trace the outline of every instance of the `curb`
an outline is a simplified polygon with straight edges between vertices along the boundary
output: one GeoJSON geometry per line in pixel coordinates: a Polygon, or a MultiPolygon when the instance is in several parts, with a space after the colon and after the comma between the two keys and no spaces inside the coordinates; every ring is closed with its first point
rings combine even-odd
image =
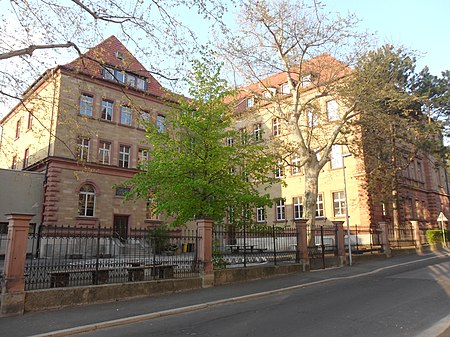
{"type": "Polygon", "coordinates": [[[450,253],[439,256],[435,256],[401,263],[384,267],[378,268],[374,270],[354,275],[335,277],[306,283],[282,288],[229,298],[193,305],[146,314],[139,315],[91,324],[35,335],[29,337],[64,337],[82,333],[91,332],[102,329],[141,322],[152,319],[201,310],[213,307],[257,298],[299,289],[321,284],[340,280],[358,278],[374,274],[386,270],[398,267],[417,263],[450,255],[450,253]]]}

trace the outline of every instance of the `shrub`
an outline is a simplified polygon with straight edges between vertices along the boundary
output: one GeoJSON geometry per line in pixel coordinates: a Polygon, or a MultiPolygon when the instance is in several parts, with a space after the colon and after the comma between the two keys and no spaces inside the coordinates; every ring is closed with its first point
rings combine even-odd
{"type": "MultiPolygon", "coordinates": [[[[443,242],[443,239],[442,230],[438,229],[440,230],[427,230],[426,233],[427,239],[429,244],[434,243],[443,242]]],[[[449,241],[450,231],[448,230],[444,230],[445,235],[447,243],[449,241]]]]}

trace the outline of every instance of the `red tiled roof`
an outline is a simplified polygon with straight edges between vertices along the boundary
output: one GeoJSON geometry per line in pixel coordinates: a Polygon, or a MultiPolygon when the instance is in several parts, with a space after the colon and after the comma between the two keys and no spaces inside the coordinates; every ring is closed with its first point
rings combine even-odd
{"type": "MultiPolygon", "coordinates": [[[[316,76],[315,81],[325,83],[331,80],[335,80],[343,76],[351,71],[346,65],[328,54],[325,53],[304,62],[301,70],[302,76],[313,74],[316,76]]],[[[263,79],[259,82],[251,84],[240,89],[237,97],[241,99],[251,96],[255,93],[261,94],[268,88],[278,88],[282,84],[287,82],[287,73],[283,71],[263,79]]],[[[298,67],[293,67],[291,70],[291,76],[293,80],[298,81],[299,75],[299,71],[298,67]]]]}
{"type": "Polygon", "coordinates": [[[103,78],[102,71],[103,65],[109,66],[135,74],[147,78],[148,84],[146,91],[157,96],[161,96],[167,93],[161,85],[128,50],[115,36],[110,36],[98,45],[90,49],[85,53],[73,61],[61,67],[72,70],[97,78],[101,79],[103,78]],[[123,54],[123,59],[118,59],[115,52],[119,52],[123,54]]]}

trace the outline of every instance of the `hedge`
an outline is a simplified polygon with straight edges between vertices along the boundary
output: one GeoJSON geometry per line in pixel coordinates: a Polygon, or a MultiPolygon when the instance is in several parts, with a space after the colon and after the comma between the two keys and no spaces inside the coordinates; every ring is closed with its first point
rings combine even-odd
{"type": "MultiPolygon", "coordinates": [[[[427,230],[426,233],[428,243],[432,243],[443,242],[442,238],[443,240],[442,230],[438,229],[434,230],[427,230]]],[[[446,241],[449,242],[450,234],[450,230],[444,230],[446,241]]]]}

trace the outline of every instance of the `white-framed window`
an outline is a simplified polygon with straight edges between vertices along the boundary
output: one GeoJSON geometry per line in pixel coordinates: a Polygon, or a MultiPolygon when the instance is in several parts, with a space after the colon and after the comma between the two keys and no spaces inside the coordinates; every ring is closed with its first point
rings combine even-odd
{"type": "Polygon", "coordinates": [[[137,77],[136,80],[136,88],[140,90],[145,91],[147,88],[147,81],[145,79],[137,77]]]}
{"type": "Polygon", "coordinates": [[[312,82],[312,76],[313,75],[309,74],[304,76],[301,78],[301,85],[302,87],[306,87],[310,85],[312,82]]]}
{"type": "Polygon", "coordinates": [[[332,146],[331,153],[331,161],[330,161],[332,169],[341,168],[343,167],[342,146],[340,145],[336,144],[332,146]]]}
{"type": "Polygon", "coordinates": [[[104,67],[103,70],[103,77],[104,79],[113,80],[115,79],[115,70],[112,68],[108,67],[104,67]]]}
{"type": "Polygon", "coordinates": [[[263,136],[263,132],[261,123],[258,123],[254,125],[254,140],[257,141],[261,141],[263,136]]]}
{"type": "Polygon", "coordinates": [[[33,114],[30,112],[29,111],[28,118],[27,128],[28,130],[32,129],[33,122],[34,118],[33,114]]]}
{"type": "Polygon", "coordinates": [[[93,108],[93,96],[85,94],[82,94],[80,98],[80,115],[93,117],[92,116],[93,108]]]}
{"type": "Polygon", "coordinates": [[[26,148],[24,152],[23,167],[23,169],[27,167],[29,163],[29,148],[26,148]]]}
{"type": "Polygon", "coordinates": [[[337,217],[341,216],[345,216],[346,212],[345,198],[345,194],[344,191],[340,191],[332,193],[333,199],[334,216],[337,217]]]}
{"type": "Polygon", "coordinates": [[[293,213],[294,219],[294,220],[298,220],[304,218],[303,197],[294,197],[293,200],[293,209],[294,215],[293,213]]]}
{"type": "Polygon", "coordinates": [[[157,115],[156,120],[156,125],[157,129],[160,133],[164,133],[166,130],[166,117],[162,115],[157,115]]]}
{"type": "Polygon", "coordinates": [[[77,143],[77,156],[79,160],[88,161],[89,161],[90,143],[90,139],[88,138],[78,138],[77,143]]]}
{"type": "Polygon", "coordinates": [[[139,126],[144,129],[151,120],[151,113],[147,111],[140,111],[140,115],[139,126]]]}
{"type": "Polygon", "coordinates": [[[258,207],[256,210],[256,221],[260,223],[266,221],[266,214],[265,207],[258,207]]]}
{"type": "Polygon", "coordinates": [[[103,120],[112,121],[113,119],[113,103],[112,101],[103,99],[102,102],[102,113],[101,117],[103,120]]]}
{"type": "Polygon", "coordinates": [[[281,86],[281,93],[284,94],[289,94],[290,92],[289,84],[287,81],[285,84],[284,82],[281,86]]]}
{"type": "Polygon", "coordinates": [[[267,90],[263,92],[263,97],[267,99],[271,99],[272,95],[270,91],[271,90],[267,90]]]}
{"type": "Polygon", "coordinates": [[[228,137],[227,136],[226,141],[227,146],[233,146],[234,144],[234,139],[232,137],[228,137]]]}
{"type": "Polygon", "coordinates": [[[277,199],[275,203],[276,217],[276,221],[283,221],[286,219],[285,204],[285,200],[283,199],[277,199]]]}
{"type": "Polygon", "coordinates": [[[136,76],[129,73],[126,73],[125,76],[125,84],[134,87],[136,87],[136,81],[137,77],[136,76]]]}
{"type": "Polygon", "coordinates": [[[116,79],[119,83],[123,84],[125,83],[125,79],[126,73],[123,71],[115,70],[114,74],[115,76],[115,81],[116,79]]]}
{"type": "Polygon", "coordinates": [[[142,148],[138,150],[138,161],[140,162],[144,161],[148,161],[149,157],[149,153],[148,149],[142,149],[142,148]]]}
{"type": "Polygon", "coordinates": [[[326,102],[326,107],[328,119],[328,121],[335,121],[340,119],[339,113],[338,104],[336,100],[331,100],[326,102]]]}
{"type": "Polygon", "coordinates": [[[275,168],[274,173],[275,178],[280,178],[284,177],[284,167],[283,162],[278,162],[278,164],[275,168]]]}
{"type": "Polygon", "coordinates": [[[307,117],[308,127],[314,127],[318,125],[318,115],[312,110],[308,110],[307,113],[307,117]]]}
{"type": "Polygon", "coordinates": [[[110,164],[111,152],[111,142],[101,141],[99,143],[99,155],[98,159],[99,163],[108,165],[110,164]]]}
{"type": "Polygon", "coordinates": [[[297,156],[296,156],[292,158],[291,163],[291,174],[293,175],[297,175],[302,173],[302,168],[300,165],[300,158],[297,156]]]}
{"type": "Polygon", "coordinates": [[[250,97],[246,99],[246,107],[249,108],[250,108],[254,106],[254,97],[250,97]]]}
{"type": "Polygon", "coordinates": [[[95,214],[95,188],[90,184],[84,184],[80,189],[79,193],[78,214],[80,216],[89,217],[93,217],[95,214]]]}
{"type": "Polygon", "coordinates": [[[132,122],[132,117],[131,108],[128,106],[121,106],[120,115],[120,122],[121,124],[131,126],[132,122]]]}
{"type": "Polygon", "coordinates": [[[281,134],[281,130],[280,127],[281,127],[280,123],[280,119],[278,118],[273,118],[272,121],[272,135],[275,136],[279,136],[281,134]]]}
{"type": "Polygon", "coordinates": [[[323,196],[324,195],[320,194],[317,196],[316,211],[316,217],[324,217],[324,205],[323,196]]]}
{"type": "Polygon", "coordinates": [[[17,139],[20,138],[21,130],[22,117],[21,119],[20,117],[17,121],[16,126],[15,138],[17,139]]]}
{"type": "Polygon", "coordinates": [[[123,58],[125,57],[123,52],[118,51],[117,50],[115,54],[117,59],[121,60],[125,59],[123,58]]]}
{"type": "Polygon", "coordinates": [[[130,166],[130,146],[122,145],[120,145],[119,148],[119,167],[124,168],[129,168],[130,166]]]}
{"type": "Polygon", "coordinates": [[[141,90],[145,91],[147,88],[147,81],[146,79],[130,73],[109,67],[103,67],[102,75],[104,79],[113,80],[121,84],[125,84],[128,86],[141,90]]]}

